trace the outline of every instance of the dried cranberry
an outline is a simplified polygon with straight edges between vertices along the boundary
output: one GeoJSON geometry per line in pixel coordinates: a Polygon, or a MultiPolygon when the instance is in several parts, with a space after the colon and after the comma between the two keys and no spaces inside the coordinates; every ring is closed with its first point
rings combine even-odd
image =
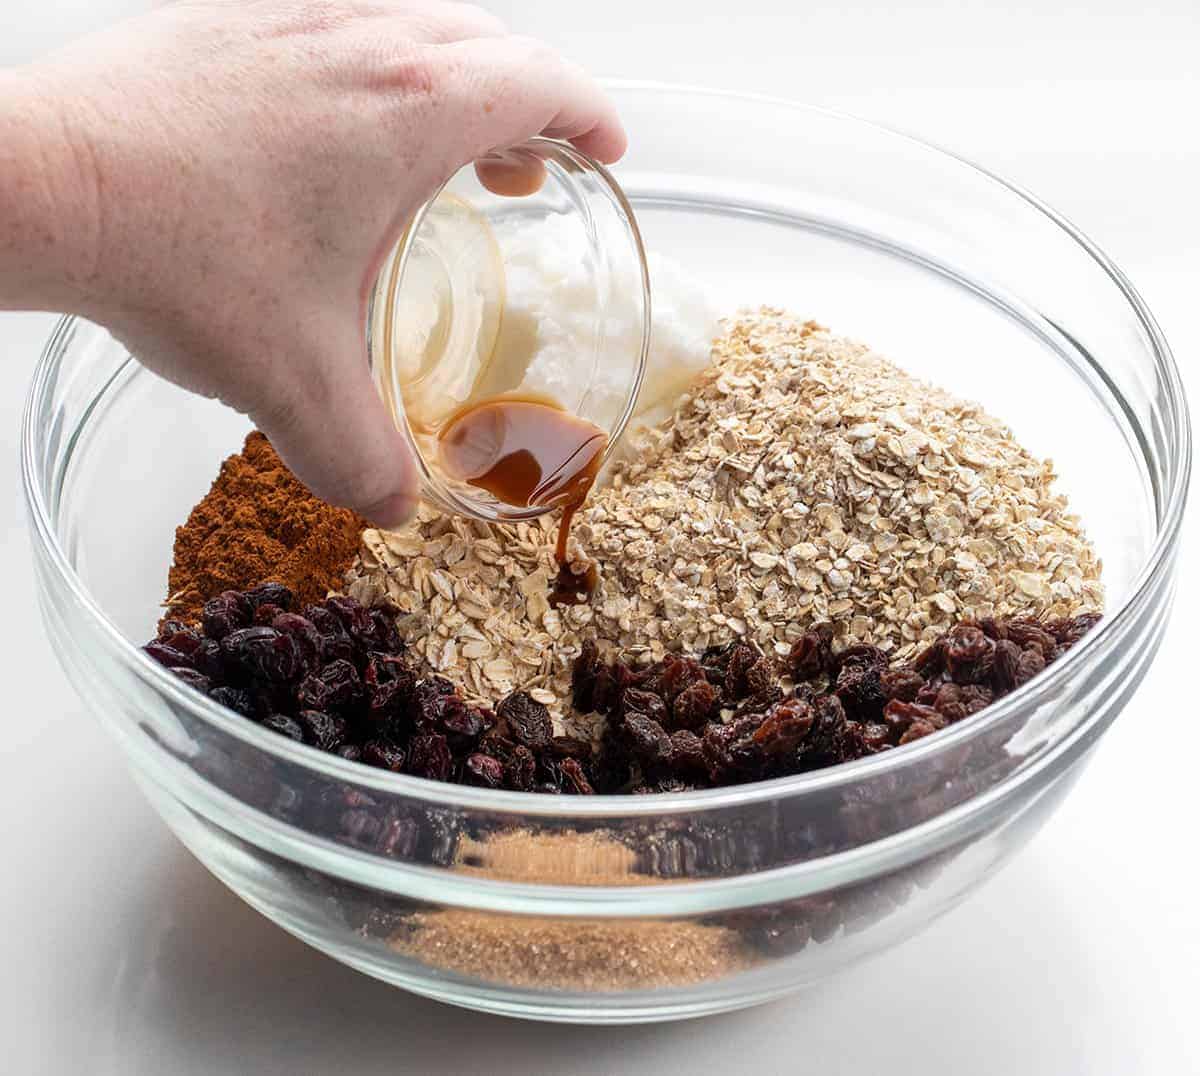
{"type": "Polygon", "coordinates": [[[358,744],[344,744],[334,749],[334,753],[349,761],[356,762],[362,761],[363,754],[362,749],[358,744]]]}
{"type": "Polygon", "coordinates": [[[316,710],[306,709],[301,711],[295,716],[304,731],[305,742],[324,751],[333,751],[345,741],[347,733],[347,723],[342,717],[316,710]]]}
{"type": "Polygon", "coordinates": [[[254,609],[252,603],[241,593],[230,590],[226,591],[204,603],[202,610],[202,621],[205,634],[209,637],[220,641],[232,632],[250,625],[253,618],[254,609]]]}
{"type": "Polygon", "coordinates": [[[553,736],[553,727],[548,709],[525,692],[516,692],[506,697],[497,707],[497,717],[508,725],[512,735],[517,741],[534,750],[545,748],[550,743],[553,736]]]}
{"type": "Polygon", "coordinates": [[[417,678],[408,662],[402,658],[375,653],[368,659],[363,678],[367,702],[367,718],[373,725],[383,727],[400,719],[411,702],[417,678]]]}
{"type": "Polygon", "coordinates": [[[261,723],[263,727],[298,742],[303,742],[304,734],[300,724],[293,718],[284,714],[275,713],[263,718],[261,723]]]}
{"type": "Polygon", "coordinates": [[[442,728],[457,750],[462,750],[480,737],[487,727],[486,712],[478,708],[463,705],[456,709],[447,711],[443,717],[442,728]]]}

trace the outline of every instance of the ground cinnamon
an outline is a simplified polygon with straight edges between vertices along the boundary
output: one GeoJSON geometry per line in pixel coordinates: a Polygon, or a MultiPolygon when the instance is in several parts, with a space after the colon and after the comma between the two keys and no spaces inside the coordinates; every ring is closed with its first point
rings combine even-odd
{"type": "Polygon", "coordinates": [[[322,600],[330,589],[341,589],[343,576],[357,552],[365,521],[353,511],[333,507],[315,497],[285,466],[265,436],[255,430],[247,438],[242,452],[226,459],[208,494],[196,505],[183,526],[177,528],[165,615],[186,621],[198,621],[204,601],[227,589],[244,590],[271,579],[292,588],[300,605],[322,600]]]}

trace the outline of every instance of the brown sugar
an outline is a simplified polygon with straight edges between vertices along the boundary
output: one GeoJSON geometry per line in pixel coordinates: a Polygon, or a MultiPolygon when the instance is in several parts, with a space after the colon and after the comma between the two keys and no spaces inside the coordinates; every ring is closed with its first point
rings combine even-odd
{"type": "Polygon", "coordinates": [[[330,590],[340,590],[343,577],[357,551],[365,521],[351,510],[333,507],[315,497],[285,466],[265,436],[257,431],[248,434],[242,452],[225,460],[211,488],[176,533],[165,616],[189,622],[198,621],[204,601],[226,590],[245,590],[271,579],[290,587],[300,605],[323,600],[330,590]]]}

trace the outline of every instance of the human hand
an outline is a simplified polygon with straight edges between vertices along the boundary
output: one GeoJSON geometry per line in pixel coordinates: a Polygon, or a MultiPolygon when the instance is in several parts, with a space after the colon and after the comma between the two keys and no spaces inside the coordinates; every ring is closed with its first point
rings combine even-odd
{"type": "MultiPolygon", "coordinates": [[[[198,0],[177,3],[78,43],[19,74],[43,109],[52,102],[66,152],[40,181],[51,194],[61,267],[45,301],[104,323],[149,367],[172,381],[243,411],[268,435],[287,464],[319,497],[357,509],[379,525],[394,525],[410,515],[416,494],[414,463],[374,389],[366,361],[364,332],[367,292],[411,213],[458,167],[539,133],[568,139],[606,163],[622,155],[626,139],[612,106],[593,82],[541,43],[508,34],[498,19],[468,4],[393,0],[198,0]]],[[[531,177],[483,171],[480,178],[503,194],[528,185],[531,177]]]]}

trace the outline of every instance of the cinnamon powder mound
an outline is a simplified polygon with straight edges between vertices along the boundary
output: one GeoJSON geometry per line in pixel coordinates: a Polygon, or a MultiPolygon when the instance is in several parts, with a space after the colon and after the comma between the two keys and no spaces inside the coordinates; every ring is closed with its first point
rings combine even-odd
{"type": "Polygon", "coordinates": [[[242,452],[227,458],[207,495],[194,507],[185,524],[177,529],[164,616],[190,622],[199,621],[204,601],[228,589],[244,590],[268,581],[279,581],[294,591],[299,605],[320,601],[332,590],[340,590],[344,573],[355,557],[366,522],[357,513],[321,502],[288,470],[262,432],[254,431],[247,436],[242,452]]]}

